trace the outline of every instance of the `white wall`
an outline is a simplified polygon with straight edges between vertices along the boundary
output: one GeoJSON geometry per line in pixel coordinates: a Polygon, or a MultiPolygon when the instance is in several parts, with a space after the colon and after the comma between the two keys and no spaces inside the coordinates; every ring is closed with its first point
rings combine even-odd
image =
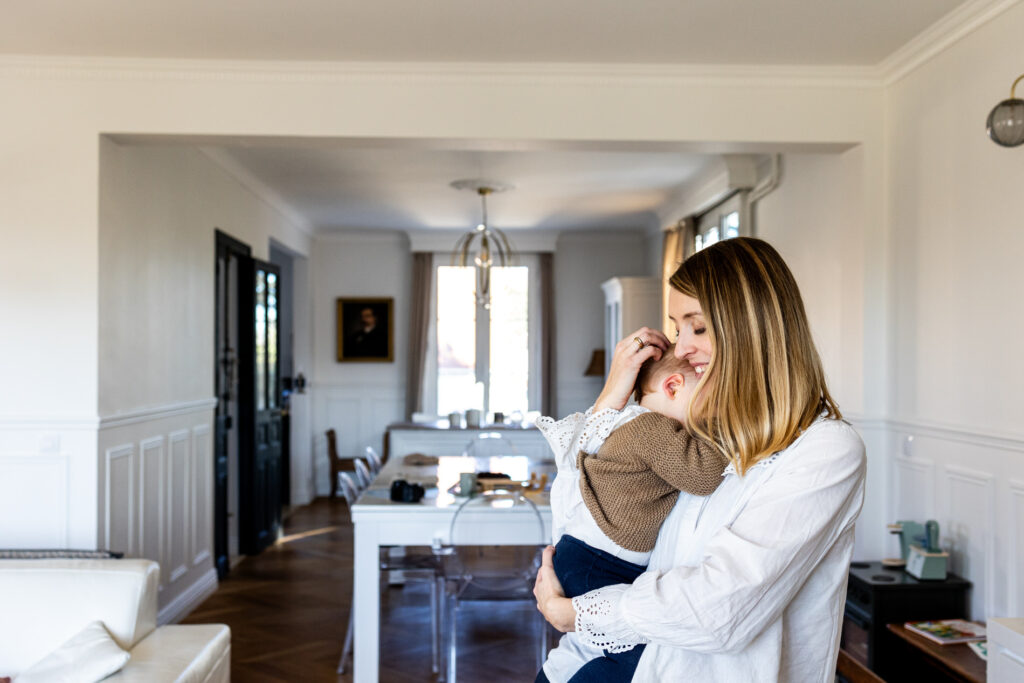
{"type": "Polygon", "coordinates": [[[839,154],[786,154],[782,161],[782,179],[779,187],[754,206],[757,236],[773,244],[788,264],[798,282],[831,392],[846,417],[854,422],[864,438],[868,459],[866,501],[857,526],[855,556],[859,559],[878,559],[886,554],[887,495],[887,445],[876,424],[878,419],[866,419],[864,406],[865,308],[866,293],[864,283],[866,242],[863,150],[858,147],[839,154]]]}
{"type": "Polygon", "coordinates": [[[557,412],[559,417],[590,408],[600,391],[604,378],[583,376],[593,349],[603,348],[604,296],[600,284],[615,276],[647,276],[647,235],[642,232],[579,231],[563,233],[558,239],[553,262],[555,281],[556,314],[557,412]]]}
{"type": "MultiPolygon", "coordinates": [[[[146,557],[161,563],[161,621],[179,618],[217,586],[213,563],[213,377],[215,232],[216,227],[251,245],[255,256],[267,258],[271,236],[301,253],[309,253],[308,238],[201,152],[191,147],[127,145],[100,139],[99,340],[99,386],[98,475],[75,483],[81,489],[96,488],[97,545],[138,557],[146,557]]],[[[310,459],[309,442],[293,458],[310,459]]],[[[297,330],[298,336],[308,338],[308,331],[297,330]]]]}
{"type": "Polygon", "coordinates": [[[338,450],[341,457],[359,456],[368,445],[380,451],[386,425],[404,418],[409,312],[409,296],[412,260],[408,238],[402,233],[361,232],[353,230],[319,237],[315,240],[312,254],[313,292],[313,369],[310,375],[314,407],[313,430],[316,447],[314,464],[315,488],[318,495],[328,495],[330,490],[329,469],[324,432],[331,428],[336,429],[338,450]],[[392,327],[394,344],[394,361],[389,363],[338,362],[336,358],[336,299],[347,297],[390,297],[394,299],[392,327]]]}
{"type": "MultiPolygon", "coordinates": [[[[122,195],[125,217],[100,204],[101,152],[142,162],[134,150],[120,154],[101,141],[103,135],[179,136],[195,144],[204,136],[449,139],[666,143],[690,149],[721,148],[737,141],[759,141],[766,150],[797,145],[863,145],[866,225],[884,231],[882,153],[882,91],[862,70],[758,70],[745,67],[705,74],[693,69],[539,65],[504,69],[491,66],[256,64],[103,59],[1,57],[0,102],[4,102],[4,126],[0,128],[1,249],[0,254],[0,377],[7,389],[0,396],[0,514],[5,519],[45,521],[0,525],[0,546],[32,539],[82,547],[96,547],[107,486],[100,492],[100,463],[130,442],[136,454],[149,436],[113,434],[114,427],[174,404],[189,412],[212,393],[207,352],[195,354],[198,371],[160,337],[159,329],[196,344],[210,320],[185,320],[179,298],[166,299],[170,323],[191,325],[180,331],[153,317],[153,332],[132,315],[151,302],[164,302],[164,280],[146,281],[142,261],[166,275],[165,247],[192,263],[202,259],[190,243],[181,246],[159,231],[178,227],[170,216],[183,211],[209,230],[218,223],[266,258],[268,236],[302,252],[301,237],[282,220],[271,236],[258,211],[226,209],[191,174],[222,189],[227,183],[189,151],[156,151],[159,169],[139,168],[176,181],[165,196],[143,178],[110,175],[152,199],[146,206],[132,195],[122,195]],[[164,354],[152,357],[123,333],[127,324],[164,354]],[[137,387],[118,387],[116,378],[150,373],[137,387]],[[140,287],[138,306],[114,290],[121,286],[140,287]],[[112,245],[110,228],[121,237],[101,257],[101,244],[112,245]],[[758,117],[748,115],[751,96],[758,101],[758,117]],[[51,500],[68,501],[64,508],[46,509],[51,500]],[[205,206],[202,212],[166,200],[205,206]],[[115,270],[101,276],[101,258],[115,270]]],[[[345,383],[349,378],[323,360],[331,355],[319,341],[312,344],[312,382],[345,383]]],[[[333,297],[356,289],[346,286],[320,295],[310,316],[319,331],[333,320],[333,297]]],[[[341,398],[392,405],[400,415],[401,396],[387,388],[381,396],[341,398]]],[[[152,438],[169,438],[181,428],[152,422],[152,438]]],[[[561,343],[574,344],[572,322],[559,321],[561,343]]],[[[402,373],[398,362],[394,374],[383,373],[382,386],[393,387],[402,373]]],[[[867,262],[866,280],[886,283],[867,262]]],[[[208,246],[211,274],[213,240],[208,233],[198,240],[208,246]]],[[[865,383],[865,405],[877,389],[874,381],[865,383]]],[[[648,272],[640,247],[635,273],[648,272]]],[[[321,292],[320,271],[313,265],[314,291],[321,292]]],[[[192,281],[183,290],[207,300],[192,281]]],[[[884,376],[885,362],[864,369],[884,376]]],[[[398,278],[386,283],[397,292],[405,290],[398,278]]],[[[598,327],[579,338],[597,341],[598,327]]],[[[564,373],[583,372],[563,361],[564,373]]],[[[404,324],[400,306],[395,324],[404,324]]]]}
{"type": "Polygon", "coordinates": [[[1024,68],[1020,39],[1024,32],[1024,6],[1017,5],[891,86],[887,92],[889,202],[892,230],[891,250],[893,374],[891,419],[887,426],[892,494],[887,507],[890,518],[935,519],[941,523],[946,545],[953,551],[952,570],[973,580],[972,613],[976,616],[1024,615],[1024,357],[1021,353],[1024,319],[1018,298],[1024,287],[1021,189],[1024,185],[1024,148],[1002,149],[986,138],[983,125],[990,108],[1008,96],[1008,87],[1024,68]]]}

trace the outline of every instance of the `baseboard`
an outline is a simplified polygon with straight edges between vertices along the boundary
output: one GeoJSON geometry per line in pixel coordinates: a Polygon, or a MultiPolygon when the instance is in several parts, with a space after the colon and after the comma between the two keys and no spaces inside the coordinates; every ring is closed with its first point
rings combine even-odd
{"type": "Polygon", "coordinates": [[[157,625],[176,623],[193,611],[207,598],[215,592],[218,586],[216,570],[212,568],[206,572],[194,583],[160,610],[157,617],[157,625]]]}

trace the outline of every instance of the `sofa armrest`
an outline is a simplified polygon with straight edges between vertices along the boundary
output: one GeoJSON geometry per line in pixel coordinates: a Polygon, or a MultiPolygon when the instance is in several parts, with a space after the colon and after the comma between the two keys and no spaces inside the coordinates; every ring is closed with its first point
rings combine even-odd
{"type": "Polygon", "coordinates": [[[220,624],[201,625],[169,625],[158,628],[134,647],[131,651],[131,658],[121,671],[106,679],[110,683],[225,683],[229,680],[230,660],[230,628],[220,624]]]}

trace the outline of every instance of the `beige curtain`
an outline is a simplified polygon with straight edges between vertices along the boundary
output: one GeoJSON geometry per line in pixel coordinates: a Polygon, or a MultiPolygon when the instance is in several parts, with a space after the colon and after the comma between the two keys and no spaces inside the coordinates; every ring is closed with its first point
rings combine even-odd
{"type": "Polygon", "coordinates": [[[676,226],[664,232],[663,241],[662,276],[662,330],[670,339],[674,338],[674,327],[668,317],[668,296],[670,287],[668,280],[683,261],[693,253],[695,242],[695,221],[693,217],[687,217],[679,221],[676,226]]]}
{"type": "Polygon", "coordinates": [[[410,304],[409,335],[405,411],[407,420],[412,420],[412,413],[422,411],[422,400],[424,373],[427,352],[431,294],[433,274],[433,254],[426,252],[414,252],[413,256],[410,304]]]}
{"type": "Polygon", "coordinates": [[[541,415],[553,416],[557,407],[556,399],[555,334],[555,313],[553,275],[553,255],[549,252],[539,254],[540,272],[541,339],[541,415]]]}

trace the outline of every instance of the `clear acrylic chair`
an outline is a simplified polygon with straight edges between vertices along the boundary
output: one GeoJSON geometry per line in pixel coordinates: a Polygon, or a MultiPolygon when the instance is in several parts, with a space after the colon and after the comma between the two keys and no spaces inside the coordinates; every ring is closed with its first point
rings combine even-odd
{"type": "Polygon", "coordinates": [[[437,550],[442,555],[445,586],[445,604],[444,614],[446,625],[448,683],[455,683],[457,671],[457,649],[458,617],[460,605],[469,602],[525,603],[526,609],[536,616],[538,641],[537,669],[542,665],[548,649],[548,630],[541,614],[536,611],[533,587],[543,548],[547,541],[544,523],[537,506],[517,490],[496,489],[466,500],[456,511],[450,524],[449,544],[437,550]],[[496,526],[523,539],[523,545],[487,545],[493,539],[496,526]]]}
{"type": "Polygon", "coordinates": [[[380,472],[383,466],[383,460],[373,447],[367,446],[365,449],[365,458],[369,467],[371,472],[375,475],[380,472]]]}
{"type": "Polygon", "coordinates": [[[366,463],[360,458],[353,458],[353,462],[354,470],[360,481],[360,485],[362,489],[369,487],[375,476],[375,473],[372,473],[366,463]]]}
{"type": "Polygon", "coordinates": [[[518,451],[510,439],[501,432],[497,431],[489,432],[484,431],[478,434],[466,445],[463,452],[464,456],[483,458],[507,455],[517,455],[518,451]]]}

